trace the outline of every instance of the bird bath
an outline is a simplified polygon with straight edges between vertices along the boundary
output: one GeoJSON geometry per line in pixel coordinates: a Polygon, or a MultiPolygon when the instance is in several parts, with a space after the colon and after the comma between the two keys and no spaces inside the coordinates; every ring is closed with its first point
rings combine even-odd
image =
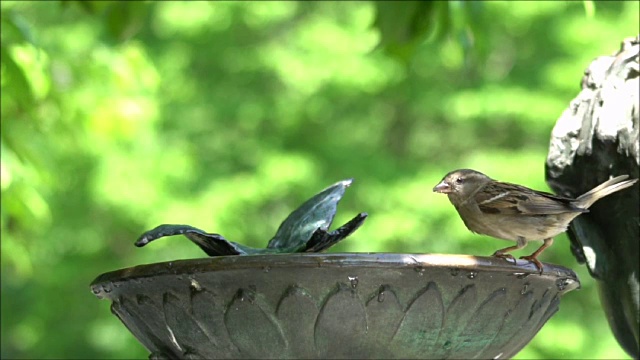
{"type": "Polygon", "coordinates": [[[528,261],[509,262],[503,259],[457,255],[370,253],[302,253],[227,256],[149,264],[108,272],[97,277],[90,286],[98,298],[112,300],[111,310],[149,351],[151,359],[196,358],[410,358],[433,359],[468,358],[510,358],[523,348],[558,309],[562,295],[580,286],[574,271],[547,263],[541,276],[528,261]]]}

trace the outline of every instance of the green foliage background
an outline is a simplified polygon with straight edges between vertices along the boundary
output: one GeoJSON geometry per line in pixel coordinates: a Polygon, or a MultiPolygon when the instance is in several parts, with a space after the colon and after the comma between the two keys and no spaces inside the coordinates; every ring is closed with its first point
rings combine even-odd
{"type": "MultiPolygon", "coordinates": [[[[145,263],[201,257],[205,254],[184,238],[163,239],[141,250],[132,245],[139,234],[161,223],[186,223],[251,246],[264,246],[288,213],[313,194],[340,179],[356,178],[340,205],[336,223],[343,223],[362,210],[371,215],[364,226],[331,252],[390,252],[490,254],[506,242],[468,233],[447,199],[430,191],[447,171],[463,167],[477,168],[495,178],[545,190],[544,167],[550,134],[557,118],[578,92],[582,72],[595,57],[615,52],[623,38],[638,34],[638,2],[539,2],[436,3],[425,11],[420,3],[404,3],[404,8],[369,2],[2,2],[1,144],[2,358],[146,358],[147,352],[109,311],[109,302],[96,300],[88,285],[99,273],[145,263]],[[430,14],[427,21],[415,21],[418,10],[430,14]]],[[[583,289],[567,294],[561,309],[516,358],[628,358],[612,337],[598,299],[595,282],[570,254],[568,240],[563,234],[542,259],[574,269],[582,279],[583,289]]],[[[535,250],[535,243],[520,255],[535,250]]]]}

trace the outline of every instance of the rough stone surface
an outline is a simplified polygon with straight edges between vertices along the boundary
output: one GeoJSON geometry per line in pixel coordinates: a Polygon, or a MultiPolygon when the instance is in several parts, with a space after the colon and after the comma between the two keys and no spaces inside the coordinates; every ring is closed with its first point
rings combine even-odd
{"type": "MultiPolygon", "coordinates": [[[[640,79],[639,61],[640,37],[624,39],[619,51],[611,56],[603,56],[594,60],[585,72],[581,85],[582,90],[560,117],[552,133],[546,168],[546,181],[557,194],[575,197],[584,193],[613,176],[627,174],[632,178],[638,178],[640,159],[639,126],[640,79]]],[[[640,217],[638,184],[631,188],[602,199],[591,207],[590,212],[579,217],[571,223],[569,233],[573,253],[580,263],[587,263],[590,274],[598,281],[601,300],[612,330],[622,347],[636,359],[639,355],[640,304],[639,265],[640,217]]]]}

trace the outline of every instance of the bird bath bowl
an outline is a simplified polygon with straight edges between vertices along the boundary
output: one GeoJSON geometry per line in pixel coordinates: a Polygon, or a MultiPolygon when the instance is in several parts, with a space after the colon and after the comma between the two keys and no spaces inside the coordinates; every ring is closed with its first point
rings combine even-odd
{"type": "Polygon", "coordinates": [[[557,310],[563,294],[580,286],[575,272],[562,267],[546,264],[542,276],[530,262],[520,261],[514,264],[498,258],[455,255],[371,253],[323,253],[267,255],[226,256],[142,265],[106,273],[97,277],[91,285],[94,295],[112,301],[112,311],[150,352],[153,359],[193,358],[413,358],[428,359],[473,358],[510,358],[523,348],[557,310]]]}

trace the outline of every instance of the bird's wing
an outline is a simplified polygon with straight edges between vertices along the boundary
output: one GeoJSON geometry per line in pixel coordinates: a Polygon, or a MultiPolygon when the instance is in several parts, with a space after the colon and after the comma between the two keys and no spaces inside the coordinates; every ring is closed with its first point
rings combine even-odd
{"type": "Polygon", "coordinates": [[[494,182],[486,185],[484,191],[479,191],[475,196],[476,203],[482,212],[489,214],[520,215],[534,215],[557,214],[571,212],[585,212],[588,210],[580,209],[573,205],[573,199],[556,196],[548,193],[537,191],[521,186],[513,184],[494,182]]]}

